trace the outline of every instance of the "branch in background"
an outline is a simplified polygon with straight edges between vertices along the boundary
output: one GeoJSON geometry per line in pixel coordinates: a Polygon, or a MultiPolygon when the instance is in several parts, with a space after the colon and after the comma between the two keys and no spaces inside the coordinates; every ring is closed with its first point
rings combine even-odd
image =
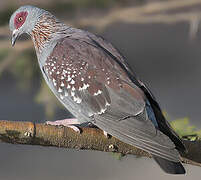
{"type": "MultiPolygon", "coordinates": [[[[125,154],[130,154],[138,156],[152,157],[148,153],[135,147],[122,142],[117,139],[113,137],[107,138],[103,135],[103,131],[99,129],[95,128],[81,128],[81,134],[77,133],[70,128],[64,127],[59,127],[42,124],[35,124],[31,122],[20,122],[18,121],[16,122],[0,120],[0,141],[15,144],[41,145],[42,146],[51,146],[67,148],[82,150],[94,150],[108,152],[113,152],[125,154]]],[[[199,166],[201,167],[201,141],[189,141],[183,140],[188,152],[185,154],[181,154],[183,163],[199,166]]]]}
{"type": "Polygon", "coordinates": [[[0,75],[6,68],[7,70],[7,66],[8,68],[10,64],[11,65],[14,60],[15,60],[19,53],[15,51],[14,51],[8,55],[0,64],[0,75]]]}
{"type": "Polygon", "coordinates": [[[190,21],[189,22],[190,27],[189,32],[190,38],[193,39],[195,38],[199,30],[199,28],[201,17],[196,17],[194,18],[190,21]]]}
{"type": "Polygon", "coordinates": [[[163,1],[148,3],[142,6],[135,7],[119,8],[115,10],[113,10],[106,14],[107,15],[96,17],[98,16],[92,16],[91,18],[87,17],[82,18],[80,19],[76,22],[75,23],[82,26],[93,26],[97,28],[102,30],[103,29],[110,24],[113,23],[117,22],[136,23],[144,24],[149,23],[165,23],[188,22],[199,22],[201,19],[201,14],[199,8],[197,10],[196,9],[191,7],[196,7],[201,5],[201,0],[190,0],[192,1],[186,0],[171,0],[167,1],[163,1]],[[185,9],[189,8],[190,10],[188,11],[184,10],[185,7],[185,9]]]}
{"type": "MultiPolygon", "coordinates": [[[[15,49],[12,49],[12,51],[8,53],[8,54],[0,63],[0,74],[12,64],[20,54],[22,52],[27,49],[29,49],[33,46],[31,41],[26,41],[24,42],[20,42],[18,45],[17,44],[15,49]]],[[[10,49],[11,47],[11,45],[9,41],[4,41],[6,40],[2,41],[1,40],[0,49],[10,49]]]]}
{"type": "MultiPolygon", "coordinates": [[[[185,22],[189,22],[190,26],[190,37],[194,37],[198,31],[199,25],[201,18],[201,13],[199,9],[195,10],[192,6],[201,6],[201,0],[190,0],[192,1],[186,0],[171,0],[167,1],[163,1],[148,3],[142,6],[112,9],[106,14],[102,14],[98,16],[95,15],[90,17],[86,16],[77,19],[76,17],[70,21],[66,22],[66,24],[70,24],[76,26],[92,26],[97,28],[101,30],[110,24],[117,22],[136,23],[146,24],[147,23],[168,23],[185,22]],[[190,11],[187,12],[182,9],[185,8],[190,8],[190,11]],[[176,11],[173,14],[172,11],[176,11]]],[[[28,48],[32,47],[31,43],[30,41],[26,42],[18,42],[16,46],[16,50],[19,51],[24,48],[28,48]]],[[[5,39],[9,39],[10,34],[9,31],[8,26],[3,26],[5,27],[0,27],[0,36],[7,38],[5,39]]],[[[10,43],[8,40],[5,40],[0,42],[0,49],[11,48],[10,43]]]]}
{"type": "MultiPolygon", "coordinates": [[[[109,13],[98,15],[91,16],[91,17],[83,15],[84,17],[75,18],[70,21],[66,22],[66,24],[81,26],[92,26],[97,28],[102,29],[112,23],[120,21],[120,22],[133,23],[143,23],[141,24],[150,23],[165,23],[188,22],[193,22],[193,27],[196,22],[200,22],[201,18],[200,8],[196,8],[201,5],[201,0],[170,0],[168,1],[161,1],[148,3],[141,6],[137,6],[122,8],[110,9],[109,13]],[[189,10],[186,9],[189,8],[189,10]]],[[[0,27],[0,36],[5,36],[9,32],[7,27],[0,27]]]]}
{"type": "MultiPolygon", "coordinates": [[[[33,47],[33,43],[29,40],[25,41],[18,41],[16,44],[14,49],[12,48],[10,40],[1,40],[0,43],[1,41],[0,45],[0,49],[11,49],[11,47],[13,52],[13,50],[16,51],[23,51],[32,47],[33,47]]],[[[8,39],[10,39],[9,37],[8,39]]]]}

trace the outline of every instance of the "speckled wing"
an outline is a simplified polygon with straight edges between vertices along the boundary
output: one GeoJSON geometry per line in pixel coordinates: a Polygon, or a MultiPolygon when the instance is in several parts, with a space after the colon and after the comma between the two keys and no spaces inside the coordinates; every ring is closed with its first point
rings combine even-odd
{"type": "Polygon", "coordinates": [[[48,84],[58,98],[65,106],[69,111],[77,117],[80,115],[85,114],[84,118],[91,116],[97,113],[102,114],[111,103],[111,98],[108,89],[112,89],[115,91],[120,93],[117,99],[123,111],[136,115],[142,112],[145,106],[144,95],[138,87],[134,85],[127,76],[126,72],[108,55],[94,44],[89,44],[87,36],[85,40],[72,37],[65,38],[58,42],[53,51],[47,59],[43,68],[48,80],[48,84]],[[124,103],[123,107],[121,103],[124,103]]]}
{"type": "Polygon", "coordinates": [[[110,134],[127,143],[138,147],[147,151],[154,155],[159,156],[172,161],[179,161],[179,155],[177,151],[175,151],[175,146],[169,138],[154,127],[153,123],[148,118],[146,110],[146,98],[142,90],[129,78],[128,73],[131,72],[128,66],[123,63],[121,55],[110,45],[107,47],[106,43],[102,46],[99,41],[105,41],[100,39],[98,40],[94,38],[95,36],[88,33],[78,33],[66,38],[64,38],[59,41],[48,58],[45,64],[44,69],[50,87],[58,98],[71,113],[81,121],[91,121],[100,128],[110,134]]]}

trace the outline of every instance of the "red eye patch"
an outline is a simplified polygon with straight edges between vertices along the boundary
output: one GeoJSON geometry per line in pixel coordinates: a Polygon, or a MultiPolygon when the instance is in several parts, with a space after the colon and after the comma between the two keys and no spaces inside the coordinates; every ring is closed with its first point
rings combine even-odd
{"type": "Polygon", "coordinates": [[[25,12],[21,12],[16,14],[14,21],[14,25],[16,29],[20,28],[24,23],[28,14],[26,11],[25,12]]]}

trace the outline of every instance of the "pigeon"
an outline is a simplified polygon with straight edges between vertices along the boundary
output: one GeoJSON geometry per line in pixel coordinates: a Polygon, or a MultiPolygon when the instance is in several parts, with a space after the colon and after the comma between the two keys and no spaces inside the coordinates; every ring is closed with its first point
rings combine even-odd
{"type": "Polygon", "coordinates": [[[123,55],[110,43],[103,38],[87,31],[71,27],[64,24],[48,11],[37,7],[27,5],[19,8],[11,16],[9,24],[12,35],[11,42],[13,47],[19,35],[26,33],[31,36],[36,52],[39,65],[44,78],[49,87],[58,99],[76,119],[66,119],[66,124],[70,126],[73,122],[86,123],[91,123],[111,135],[126,143],[141,149],[151,154],[156,162],[166,173],[173,174],[185,174],[185,170],[181,163],[181,158],[179,152],[185,152],[185,147],[179,137],[174,131],[163,115],[160,106],[151,92],[143,82],[136,76],[123,55]]]}

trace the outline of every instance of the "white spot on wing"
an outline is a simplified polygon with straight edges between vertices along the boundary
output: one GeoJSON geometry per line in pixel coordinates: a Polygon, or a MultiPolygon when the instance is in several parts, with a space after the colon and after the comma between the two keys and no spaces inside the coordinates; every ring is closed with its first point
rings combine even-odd
{"type": "Polygon", "coordinates": [[[99,114],[103,114],[106,110],[108,108],[103,108],[103,110],[102,108],[100,112],[97,113],[99,114]]]}
{"type": "Polygon", "coordinates": [[[64,97],[64,96],[60,94],[60,97],[63,101],[64,97]]]}
{"type": "Polygon", "coordinates": [[[62,93],[60,92],[64,91],[60,88],[58,90],[58,92],[62,93]]]}
{"type": "Polygon", "coordinates": [[[82,102],[82,99],[78,97],[74,97],[73,99],[77,104],[78,102],[78,104],[82,102]]]}
{"type": "Polygon", "coordinates": [[[64,83],[62,81],[61,86],[62,87],[64,87],[64,83]]]}
{"type": "Polygon", "coordinates": [[[72,78],[71,78],[69,74],[68,77],[67,81],[71,81],[72,78]]]}
{"type": "Polygon", "coordinates": [[[64,96],[68,97],[66,96],[68,96],[68,92],[66,90],[64,96]]]}
{"type": "Polygon", "coordinates": [[[89,84],[85,84],[85,82],[82,87],[79,88],[79,90],[84,90],[88,88],[89,86],[89,84]]]}
{"type": "Polygon", "coordinates": [[[94,92],[94,96],[96,96],[102,93],[101,89],[100,91],[99,89],[95,94],[94,92]]]}
{"type": "Polygon", "coordinates": [[[73,84],[75,84],[75,81],[72,79],[70,83],[73,84]]]}
{"type": "Polygon", "coordinates": [[[71,91],[71,96],[74,96],[75,94],[75,92],[73,91],[71,91]]]}
{"type": "Polygon", "coordinates": [[[105,105],[106,106],[110,106],[110,105],[107,101],[105,105]]]}
{"type": "Polygon", "coordinates": [[[71,87],[68,83],[67,88],[68,89],[72,88],[71,87]]]}
{"type": "Polygon", "coordinates": [[[88,114],[89,117],[92,117],[94,114],[90,112],[88,114]]]}

